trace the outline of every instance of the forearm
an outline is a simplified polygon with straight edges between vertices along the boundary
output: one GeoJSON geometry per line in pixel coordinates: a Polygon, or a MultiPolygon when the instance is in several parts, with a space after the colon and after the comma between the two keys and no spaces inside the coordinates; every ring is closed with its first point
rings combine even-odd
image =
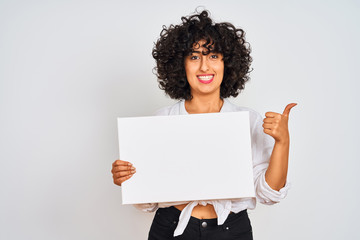
{"type": "Polygon", "coordinates": [[[289,138],[284,141],[280,142],[275,142],[275,144],[270,158],[270,162],[267,170],[265,174],[265,179],[268,185],[273,189],[277,191],[278,191],[283,187],[284,187],[286,182],[288,169],[289,146],[289,138]]]}

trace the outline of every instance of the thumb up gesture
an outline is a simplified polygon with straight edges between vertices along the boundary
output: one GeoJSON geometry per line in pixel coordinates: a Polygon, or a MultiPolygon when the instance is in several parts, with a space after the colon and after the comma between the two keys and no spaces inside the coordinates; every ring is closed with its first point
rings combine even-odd
{"type": "Polygon", "coordinates": [[[291,108],[292,108],[298,104],[295,103],[289,103],[285,108],[282,114],[273,112],[266,112],[265,115],[266,116],[263,121],[264,123],[263,122],[264,133],[268,134],[274,138],[276,142],[281,143],[288,143],[289,141],[288,121],[289,115],[291,108]]]}

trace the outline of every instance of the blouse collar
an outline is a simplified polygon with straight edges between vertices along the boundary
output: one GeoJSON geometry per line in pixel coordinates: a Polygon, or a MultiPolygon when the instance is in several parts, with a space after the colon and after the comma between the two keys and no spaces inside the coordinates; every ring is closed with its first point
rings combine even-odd
{"type": "MultiPolygon", "coordinates": [[[[222,108],[220,109],[220,113],[223,112],[227,112],[231,109],[230,105],[232,104],[226,99],[224,99],[224,102],[222,108]]],[[[181,100],[180,103],[180,114],[182,115],[186,115],[190,114],[186,111],[185,104],[185,100],[181,100]]]]}

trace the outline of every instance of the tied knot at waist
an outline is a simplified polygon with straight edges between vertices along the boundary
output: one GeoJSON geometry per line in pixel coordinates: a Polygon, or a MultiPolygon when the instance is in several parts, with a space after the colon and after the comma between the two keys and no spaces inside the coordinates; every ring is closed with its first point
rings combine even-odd
{"type": "Polygon", "coordinates": [[[191,214],[195,206],[200,205],[205,206],[208,204],[212,204],[214,207],[217,217],[217,219],[218,225],[222,225],[224,223],[228,216],[230,212],[231,206],[231,201],[216,200],[212,201],[200,200],[202,201],[194,201],[189,203],[182,211],[179,217],[179,221],[177,226],[174,232],[174,237],[181,235],[184,231],[191,217],[191,214]],[[221,203],[223,204],[213,204],[217,202],[218,203],[222,202],[221,203]]]}

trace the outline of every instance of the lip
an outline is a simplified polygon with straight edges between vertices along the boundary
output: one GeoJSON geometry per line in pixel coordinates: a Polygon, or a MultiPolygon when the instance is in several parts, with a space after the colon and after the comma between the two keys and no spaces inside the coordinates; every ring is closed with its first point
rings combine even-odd
{"type": "Polygon", "coordinates": [[[208,84],[212,82],[214,78],[214,75],[212,74],[203,74],[201,75],[197,75],[197,77],[198,81],[205,84],[208,84]],[[213,77],[209,80],[205,80],[207,81],[199,79],[199,77],[198,76],[211,76],[213,77]]]}

